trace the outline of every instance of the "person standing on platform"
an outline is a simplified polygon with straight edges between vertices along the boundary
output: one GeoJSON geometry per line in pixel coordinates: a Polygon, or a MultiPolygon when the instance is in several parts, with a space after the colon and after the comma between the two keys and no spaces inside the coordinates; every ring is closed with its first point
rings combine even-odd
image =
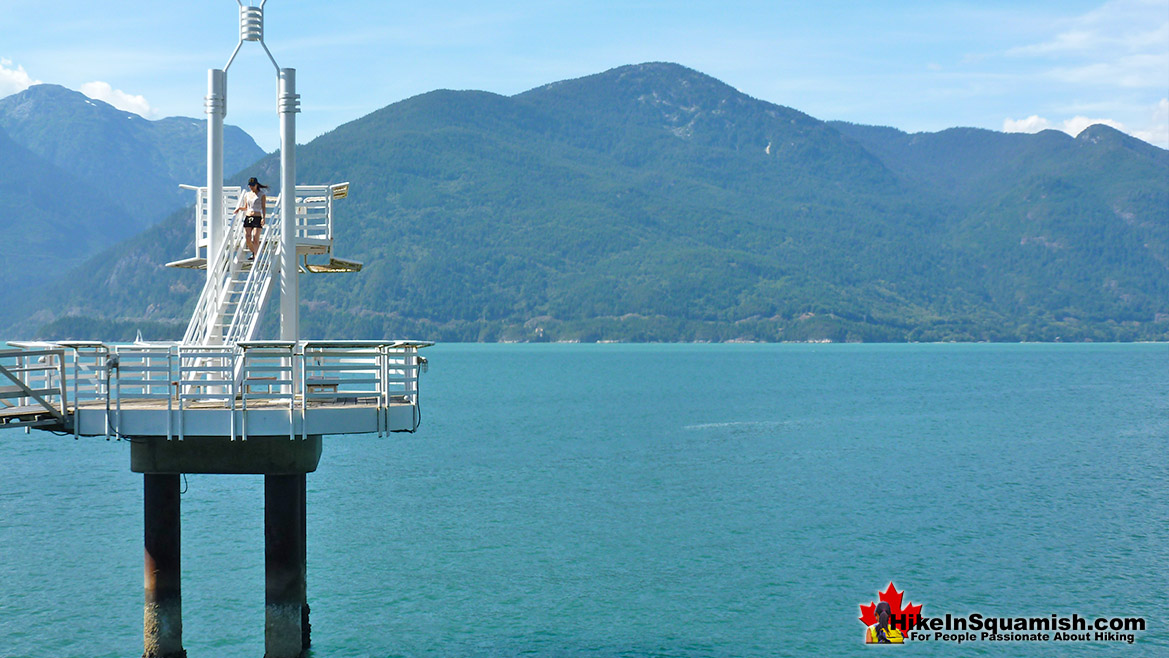
{"type": "Polygon", "coordinates": [[[268,186],[260,184],[256,177],[251,177],[247,184],[248,190],[241,194],[236,212],[244,212],[244,222],[245,240],[250,253],[249,260],[254,260],[259,248],[261,232],[265,221],[266,197],[264,191],[268,186]]]}

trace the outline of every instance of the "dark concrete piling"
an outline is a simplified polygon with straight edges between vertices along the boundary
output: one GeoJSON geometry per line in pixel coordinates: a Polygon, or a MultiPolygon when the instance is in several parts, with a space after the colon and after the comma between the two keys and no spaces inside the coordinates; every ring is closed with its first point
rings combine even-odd
{"type": "Polygon", "coordinates": [[[296,658],[302,655],[306,638],[304,619],[306,608],[305,574],[306,570],[305,530],[303,525],[305,474],[280,475],[269,474],[265,476],[265,576],[266,589],[265,604],[265,658],[296,658]]]}
{"type": "Polygon", "coordinates": [[[145,579],[144,658],[183,658],[180,583],[180,475],[170,471],[209,473],[264,473],[265,483],[265,658],[301,658],[310,646],[310,613],[306,591],[307,545],[307,473],[315,470],[321,454],[321,436],[314,435],[305,440],[290,440],[285,437],[256,436],[242,442],[203,437],[196,441],[168,441],[163,437],[148,437],[132,444],[132,467],[144,471],[145,539],[145,579]]]}
{"type": "Polygon", "coordinates": [[[311,644],[310,608],[307,599],[307,476],[301,473],[299,480],[300,524],[301,535],[300,544],[301,556],[300,560],[301,568],[301,615],[302,649],[308,649],[311,644]]]}
{"type": "Polygon", "coordinates": [[[144,586],[145,595],[144,616],[144,658],[186,658],[186,653],[182,646],[180,481],[180,475],[147,473],[144,477],[144,586]]]}

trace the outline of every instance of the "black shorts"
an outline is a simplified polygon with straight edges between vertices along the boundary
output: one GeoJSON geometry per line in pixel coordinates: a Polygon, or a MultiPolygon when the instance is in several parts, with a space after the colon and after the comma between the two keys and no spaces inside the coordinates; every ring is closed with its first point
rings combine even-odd
{"type": "Polygon", "coordinates": [[[244,220],[244,228],[262,228],[262,216],[246,216],[244,220]]]}

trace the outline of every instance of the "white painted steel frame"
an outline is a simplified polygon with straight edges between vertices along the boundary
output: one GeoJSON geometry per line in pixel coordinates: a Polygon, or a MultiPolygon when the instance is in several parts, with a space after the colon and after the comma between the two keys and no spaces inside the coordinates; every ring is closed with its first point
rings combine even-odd
{"type": "MultiPolygon", "coordinates": [[[[221,402],[230,412],[230,436],[233,441],[237,436],[235,419],[236,397],[235,350],[230,347],[184,346],[177,348],[178,369],[175,384],[178,400],[179,441],[186,438],[186,402],[192,402],[221,402]]],[[[167,425],[173,423],[168,414],[167,425]]]]}
{"type": "Polygon", "coordinates": [[[290,229],[284,232],[280,241],[280,339],[294,341],[299,340],[299,308],[298,263],[296,241],[296,219],[295,188],[296,170],[295,115],[300,111],[300,98],[295,89],[295,69],[286,68],[278,70],[278,107],[280,115],[281,143],[281,223],[290,229]]]}
{"type": "MultiPolygon", "coordinates": [[[[268,198],[269,213],[260,237],[260,249],[254,261],[245,261],[245,241],[241,218],[237,215],[225,216],[223,229],[227,231],[214,250],[211,246],[211,238],[207,236],[207,279],[183,338],[183,343],[208,345],[229,344],[253,339],[258,322],[271,294],[273,274],[281,269],[287,233],[283,195],[268,198]]],[[[332,185],[304,185],[296,187],[295,205],[296,233],[292,261],[300,254],[332,254],[333,223],[332,218],[334,199],[348,194],[348,182],[332,185]]],[[[210,227],[219,225],[209,220],[213,213],[202,208],[210,194],[207,189],[183,186],[196,191],[196,260],[200,237],[211,235],[210,227]]],[[[228,188],[220,194],[225,203],[238,197],[238,188],[228,188]]],[[[189,266],[194,259],[171,264],[189,266]]],[[[282,277],[280,285],[288,285],[282,277]]]]}
{"type": "MultiPolygon", "coordinates": [[[[295,68],[280,68],[264,42],[263,29],[263,5],[266,0],[261,0],[260,6],[246,6],[240,1],[240,34],[236,45],[223,69],[208,70],[208,94],[205,100],[208,117],[207,159],[208,247],[207,286],[219,285],[211,263],[223,250],[220,239],[220,218],[224,217],[222,188],[223,182],[223,119],[226,114],[227,72],[245,40],[259,43],[276,70],[278,79],[277,109],[280,117],[281,150],[280,215],[285,229],[278,248],[281,298],[281,339],[296,341],[299,336],[299,302],[296,236],[296,218],[295,115],[300,110],[300,98],[295,89],[295,68]]],[[[208,321],[210,331],[200,343],[216,344],[214,323],[208,321]]],[[[216,316],[223,316],[226,309],[215,308],[216,316]]],[[[195,317],[191,322],[192,327],[202,320],[195,317]]],[[[260,302],[261,310],[266,298],[260,302]]]]}
{"type": "Polygon", "coordinates": [[[90,411],[95,401],[104,412],[100,429],[108,439],[126,437],[126,418],[158,417],[157,435],[184,441],[189,434],[187,420],[200,416],[200,427],[206,427],[206,414],[226,413],[226,430],[233,440],[249,436],[249,419],[259,413],[269,431],[273,426],[272,406],[254,408],[249,404],[262,400],[286,400],[284,431],[293,439],[309,435],[309,412],[331,418],[372,414],[369,424],[341,421],[338,433],[384,433],[417,429],[419,349],[432,343],[411,341],[247,341],[235,345],[213,346],[154,343],[110,346],[97,342],[76,341],[65,343],[11,343],[17,349],[0,353],[6,372],[15,372],[50,407],[57,409],[56,424],[78,436],[83,433],[78,417],[83,404],[90,411]],[[391,422],[391,411],[402,405],[410,405],[412,419],[408,428],[391,422]],[[29,359],[45,359],[34,364],[29,359]]]}
{"type": "MultiPolygon", "coordinates": [[[[347,197],[349,182],[331,184],[298,184],[295,189],[296,217],[296,243],[298,255],[331,255],[334,236],[334,213],[336,200],[347,197]]],[[[196,196],[194,215],[195,247],[194,258],[207,257],[209,243],[209,217],[213,216],[208,209],[208,187],[181,184],[180,188],[195,192],[196,196]]],[[[221,192],[221,207],[220,230],[227,230],[231,226],[242,188],[233,186],[223,186],[221,192]]],[[[265,215],[270,218],[276,215],[281,195],[268,195],[265,215]]]]}
{"type": "MultiPolygon", "coordinates": [[[[248,400],[286,400],[288,404],[288,431],[290,440],[295,438],[296,391],[293,386],[295,379],[294,350],[296,346],[292,341],[284,344],[251,344],[242,349],[240,384],[240,397],[242,404],[242,415],[243,439],[248,440],[248,400]],[[254,390],[263,387],[262,391],[254,390]]],[[[301,427],[305,427],[303,404],[301,410],[301,427]]]]}
{"type": "MultiPolygon", "coordinates": [[[[64,348],[34,348],[0,351],[0,410],[28,407],[30,417],[46,412],[60,423],[65,423],[68,410],[68,391],[65,369],[64,348]],[[19,403],[14,405],[7,400],[14,400],[19,403]]],[[[5,426],[18,426],[42,424],[34,420],[14,421],[5,426]]]]}

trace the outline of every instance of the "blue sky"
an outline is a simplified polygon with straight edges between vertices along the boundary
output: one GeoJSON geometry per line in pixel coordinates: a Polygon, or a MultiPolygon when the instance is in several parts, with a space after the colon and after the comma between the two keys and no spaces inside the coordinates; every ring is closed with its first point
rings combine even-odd
{"type": "MultiPolygon", "coordinates": [[[[302,105],[297,134],[299,143],[391,103],[437,88],[478,89],[509,95],[553,81],[587,75],[630,63],[671,60],[714,76],[752,96],[795,108],[821,119],[891,126],[914,133],[963,126],[1022,131],[1056,128],[1074,134],[1091,123],[1104,122],[1169,149],[1169,0],[864,2],[760,0],[687,1],[433,0],[426,2],[269,0],[266,4],[266,43],[281,66],[297,68],[302,105]]],[[[222,67],[237,42],[238,5],[231,0],[123,2],[0,0],[0,97],[37,82],[61,84],[152,118],[202,115],[207,69],[222,67]]],[[[278,145],[274,70],[257,44],[247,42],[229,73],[228,122],[243,127],[267,150],[278,145]]]]}

